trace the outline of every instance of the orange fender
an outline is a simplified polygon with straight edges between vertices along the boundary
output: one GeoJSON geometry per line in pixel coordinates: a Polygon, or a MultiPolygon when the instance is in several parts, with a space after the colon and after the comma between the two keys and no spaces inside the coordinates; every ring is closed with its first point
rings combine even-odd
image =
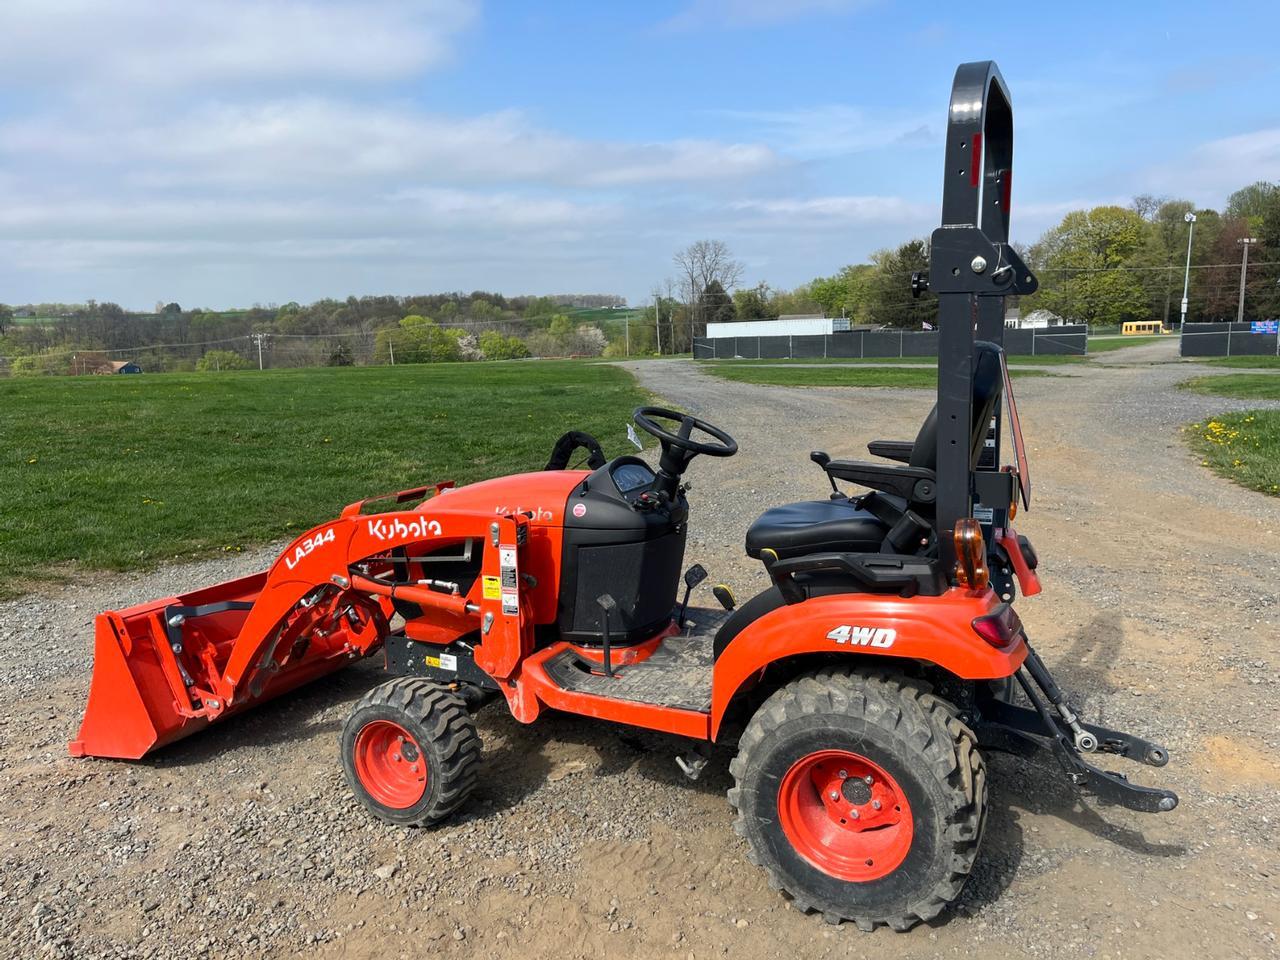
{"type": "Polygon", "coordinates": [[[715,663],[712,696],[712,739],[716,737],[726,709],[744,684],[772,663],[795,655],[815,653],[845,653],[889,659],[910,659],[934,664],[965,680],[997,679],[1013,675],[1026,657],[1026,647],[1021,635],[1002,650],[990,645],[972,629],[971,621],[994,611],[1000,602],[990,589],[978,593],[954,587],[941,596],[912,598],[854,593],[822,596],[772,610],[747,626],[729,644],[715,663]]]}

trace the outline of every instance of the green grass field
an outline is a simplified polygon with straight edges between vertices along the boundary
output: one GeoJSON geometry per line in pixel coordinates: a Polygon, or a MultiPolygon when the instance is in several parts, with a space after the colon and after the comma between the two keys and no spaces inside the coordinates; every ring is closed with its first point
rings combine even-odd
{"type": "Polygon", "coordinates": [[[577,308],[564,311],[566,315],[576,323],[608,323],[615,322],[620,323],[626,320],[636,320],[642,311],[628,308],[614,310],[610,308],[577,308]]]}
{"type": "Polygon", "coordinates": [[[7,499],[0,525],[0,593],[14,594],[34,581],[73,574],[78,569],[128,569],[290,537],[337,514],[344,504],[371,495],[446,479],[464,482],[543,466],[556,437],[572,427],[594,433],[611,456],[629,449],[623,430],[633,408],[647,399],[629,375],[613,366],[530,361],[516,364],[462,364],[122,377],[50,378],[0,381],[0,486],[7,499]]]}
{"type": "MultiPolygon", "coordinates": [[[[720,363],[706,365],[705,369],[717,376],[734,381],[757,384],[799,387],[807,386],[824,387],[885,387],[933,389],[936,385],[936,371],[931,367],[901,367],[845,365],[834,367],[819,367],[801,364],[793,366],[765,366],[753,364],[720,363]]],[[[1044,371],[1029,369],[1013,369],[1010,374],[1017,377],[1034,376],[1057,376],[1044,371]]]]}
{"type": "Polygon", "coordinates": [[[1168,340],[1170,336],[1123,336],[1089,337],[1087,349],[1090,354],[1109,352],[1126,348],[1168,340]]]}
{"type": "Polygon", "coordinates": [[[1273,368],[1280,369],[1280,356],[1240,356],[1209,358],[1194,358],[1196,362],[1204,363],[1215,366],[1235,368],[1269,369],[1273,368]]]}
{"type": "Polygon", "coordinates": [[[1215,472],[1243,486],[1274,496],[1280,496],[1280,411],[1268,410],[1218,415],[1204,423],[1191,424],[1186,431],[1193,448],[1201,457],[1201,463],[1215,472]]]}
{"type": "Polygon", "coordinates": [[[1263,399],[1276,400],[1280,399],[1280,375],[1268,373],[1259,374],[1231,374],[1197,377],[1180,384],[1184,388],[1198,393],[1242,399],[1263,399]]]}

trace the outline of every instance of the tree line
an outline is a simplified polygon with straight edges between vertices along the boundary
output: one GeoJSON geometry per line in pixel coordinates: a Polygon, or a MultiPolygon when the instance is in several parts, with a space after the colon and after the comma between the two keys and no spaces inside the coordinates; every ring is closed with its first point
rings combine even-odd
{"type": "MultiPolygon", "coordinates": [[[[674,273],[655,288],[643,309],[619,310],[625,301],[612,293],[516,297],[482,291],[411,296],[367,296],[218,311],[159,302],[152,313],[128,311],[113,303],[0,305],[0,373],[88,373],[124,352],[148,352],[149,369],[233,369],[256,364],[255,347],[273,343],[273,365],[430,362],[574,355],[605,356],[687,353],[709,323],[820,313],[875,327],[918,329],[937,322],[937,300],[929,294],[913,299],[908,285],[913,272],[928,270],[928,239],[914,238],[789,290],[743,283],[745,269],[722,240],[699,240],[673,255],[674,273]]],[[[1222,321],[1236,318],[1243,239],[1252,240],[1245,293],[1246,319],[1280,317],[1280,185],[1259,181],[1231,194],[1221,212],[1179,198],[1138,196],[1130,204],[1073,211],[1020,253],[1040,278],[1040,290],[1020,303],[1023,314],[1043,308],[1069,321],[1107,328],[1132,320],[1160,319],[1169,327],[1179,319],[1184,274],[1190,273],[1188,321],[1222,321]]]]}

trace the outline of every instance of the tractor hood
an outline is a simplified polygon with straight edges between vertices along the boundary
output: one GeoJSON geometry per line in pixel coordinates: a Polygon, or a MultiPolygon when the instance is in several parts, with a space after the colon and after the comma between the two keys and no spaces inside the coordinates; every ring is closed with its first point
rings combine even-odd
{"type": "Polygon", "coordinates": [[[469,485],[442,490],[439,495],[424,503],[418,510],[430,510],[433,514],[455,512],[474,515],[478,513],[500,515],[528,513],[534,526],[562,527],[568,498],[573,489],[591,474],[588,470],[551,470],[512,475],[482,481],[469,485]]]}

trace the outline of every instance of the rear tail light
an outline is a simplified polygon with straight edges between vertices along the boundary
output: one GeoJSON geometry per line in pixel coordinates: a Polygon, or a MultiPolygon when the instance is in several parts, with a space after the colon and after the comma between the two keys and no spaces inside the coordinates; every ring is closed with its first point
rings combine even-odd
{"type": "Polygon", "coordinates": [[[972,620],[972,627],[978,635],[993,647],[1003,649],[1009,646],[1023,635],[1023,626],[1017,614],[1009,603],[1002,603],[990,614],[972,620]]]}

